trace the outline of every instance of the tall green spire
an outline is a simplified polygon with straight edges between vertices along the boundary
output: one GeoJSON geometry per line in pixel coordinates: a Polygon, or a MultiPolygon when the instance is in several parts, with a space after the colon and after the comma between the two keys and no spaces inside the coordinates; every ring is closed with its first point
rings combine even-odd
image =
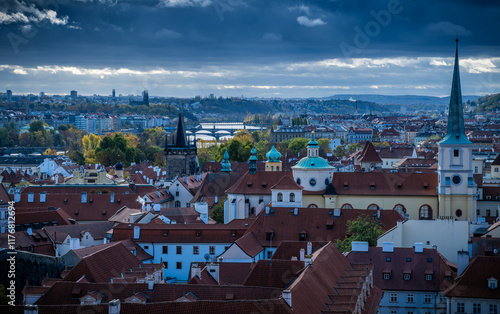
{"type": "Polygon", "coordinates": [[[227,149],[227,147],[223,156],[223,160],[221,162],[221,167],[222,165],[221,171],[224,172],[231,172],[231,165],[229,161],[229,155],[227,149]]]}
{"type": "Polygon", "coordinates": [[[444,139],[439,143],[444,144],[472,144],[466,137],[464,123],[462,99],[460,79],[459,69],[458,48],[458,39],[456,39],[456,49],[454,69],[451,91],[448,115],[447,131],[444,139]]]}

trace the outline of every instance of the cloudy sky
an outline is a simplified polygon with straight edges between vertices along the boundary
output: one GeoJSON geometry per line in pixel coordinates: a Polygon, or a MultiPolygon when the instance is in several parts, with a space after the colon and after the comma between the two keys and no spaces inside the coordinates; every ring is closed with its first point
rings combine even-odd
{"type": "Polygon", "coordinates": [[[147,88],[150,95],[187,97],[199,95],[278,97],[318,97],[336,94],[381,94],[396,95],[407,94],[445,96],[449,94],[456,35],[460,38],[462,89],[466,95],[483,95],[500,91],[500,1],[490,0],[183,0],[0,0],[0,90],[11,89],[15,94],[26,93],[68,94],[73,88],[81,94],[109,95],[114,87],[119,95],[138,94],[147,88]]]}

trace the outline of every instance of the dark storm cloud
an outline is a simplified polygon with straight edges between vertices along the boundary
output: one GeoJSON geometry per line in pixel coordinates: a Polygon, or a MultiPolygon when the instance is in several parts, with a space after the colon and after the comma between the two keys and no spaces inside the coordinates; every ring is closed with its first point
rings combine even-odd
{"type": "MultiPolygon", "coordinates": [[[[258,79],[266,80],[253,70],[268,65],[276,68],[278,64],[291,64],[313,62],[329,59],[386,58],[450,57],[453,53],[454,37],[460,36],[461,56],[488,58],[500,56],[500,26],[500,5],[498,1],[372,0],[300,1],[278,0],[142,0],[43,0],[33,1],[9,0],[0,9],[0,53],[2,64],[30,68],[41,66],[74,66],[88,69],[123,68],[144,71],[158,68],[174,70],[195,71],[208,66],[251,68],[255,80],[236,84],[237,79],[231,76],[220,79],[217,84],[227,84],[233,90],[238,85],[258,85],[258,79]]],[[[297,85],[292,82],[278,79],[290,74],[284,71],[274,76],[274,82],[266,82],[261,85],[297,85]]],[[[373,81],[365,81],[363,85],[374,86],[373,81]]],[[[17,73],[30,72],[19,68],[17,73]]],[[[309,85],[314,86],[318,83],[311,81],[309,85]]],[[[131,76],[140,74],[127,73],[131,76]]]]}

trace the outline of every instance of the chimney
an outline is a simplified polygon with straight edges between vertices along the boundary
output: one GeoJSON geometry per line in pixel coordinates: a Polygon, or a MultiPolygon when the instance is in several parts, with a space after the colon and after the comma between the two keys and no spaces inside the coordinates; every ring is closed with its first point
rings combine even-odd
{"type": "Polygon", "coordinates": [[[111,301],[110,301],[108,305],[109,306],[108,311],[109,314],[119,314],[121,310],[120,309],[120,301],[119,299],[115,299],[111,301]]]}
{"type": "Polygon", "coordinates": [[[27,230],[28,235],[31,236],[32,236],[32,229],[30,226],[27,230]]]}
{"type": "Polygon", "coordinates": [[[157,192],[158,199],[159,198],[161,197],[161,193],[159,189],[157,192]]]}
{"type": "Polygon", "coordinates": [[[201,278],[201,269],[199,265],[197,264],[193,264],[191,267],[191,272],[190,279],[191,279],[196,276],[198,276],[198,278],[201,278]]]}
{"type": "Polygon", "coordinates": [[[415,245],[415,253],[423,253],[423,243],[421,242],[416,242],[415,245]]]}
{"type": "Polygon", "coordinates": [[[434,244],[432,247],[432,249],[437,250],[437,245],[434,244]]]}
{"type": "Polygon", "coordinates": [[[200,214],[200,218],[206,225],[208,222],[208,204],[205,202],[198,202],[196,203],[195,204],[195,210],[200,214]]]}
{"type": "Polygon", "coordinates": [[[392,252],[390,253],[394,252],[394,243],[392,242],[383,242],[382,247],[382,252],[392,252]]]}
{"type": "Polygon", "coordinates": [[[463,250],[457,252],[458,256],[457,261],[457,277],[461,275],[466,268],[468,267],[469,263],[469,252],[467,251],[463,251],[463,250]]]}
{"type": "Polygon", "coordinates": [[[298,210],[299,212],[298,208],[295,208],[293,213],[295,217],[296,216],[298,215],[298,210]]]}
{"type": "Polygon", "coordinates": [[[217,204],[218,202],[218,196],[215,196],[215,198],[214,203],[217,204]]]}
{"type": "Polygon", "coordinates": [[[160,204],[154,204],[154,210],[155,212],[159,212],[160,210],[160,204]]]}
{"type": "Polygon", "coordinates": [[[140,237],[140,228],[139,226],[135,226],[134,229],[134,239],[139,239],[140,237]]]}
{"type": "Polygon", "coordinates": [[[184,183],[187,184],[188,184],[188,180],[186,175],[184,178],[184,183]]]}
{"type": "Polygon", "coordinates": [[[312,255],[306,255],[305,258],[304,263],[305,261],[305,266],[311,265],[312,267],[313,258],[312,260],[312,255]]]}
{"type": "Polygon", "coordinates": [[[300,261],[304,261],[305,259],[305,250],[306,249],[302,248],[300,250],[300,261]]]}
{"type": "Polygon", "coordinates": [[[207,270],[210,275],[219,283],[219,264],[213,263],[211,263],[207,265],[207,270]]]}
{"type": "Polygon", "coordinates": [[[153,276],[149,276],[147,277],[148,291],[153,291],[154,287],[154,278],[153,276]]]}
{"type": "Polygon", "coordinates": [[[312,253],[312,242],[308,242],[307,245],[307,255],[311,255],[312,253]]]}
{"type": "Polygon", "coordinates": [[[80,249],[80,239],[78,238],[70,238],[70,250],[75,250],[80,249]]]}
{"type": "Polygon", "coordinates": [[[34,305],[28,304],[24,306],[24,314],[38,314],[38,305],[34,305]]]}
{"type": "Polygon", "coordinates": [[[369,243],[365,241],[352,241],[351,246],[351,248],[352,252],[368,252],[369,243]]]}
{"type": "Polygon", "coordinates": [[[288,304],[291,309],[292,307],[292,299],[291,290],[283,290],[282,293],[283,300],[288,304]]]}

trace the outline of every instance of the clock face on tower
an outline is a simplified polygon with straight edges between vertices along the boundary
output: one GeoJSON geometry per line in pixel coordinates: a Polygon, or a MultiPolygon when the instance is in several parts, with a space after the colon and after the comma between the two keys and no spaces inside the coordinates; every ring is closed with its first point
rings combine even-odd
{"type": "Polygon", "coordinates": [[[457,175],[454,175],[452,178],[452,182],[457,185],[460,184],[461,180],[461,177],[457,175]]]}

